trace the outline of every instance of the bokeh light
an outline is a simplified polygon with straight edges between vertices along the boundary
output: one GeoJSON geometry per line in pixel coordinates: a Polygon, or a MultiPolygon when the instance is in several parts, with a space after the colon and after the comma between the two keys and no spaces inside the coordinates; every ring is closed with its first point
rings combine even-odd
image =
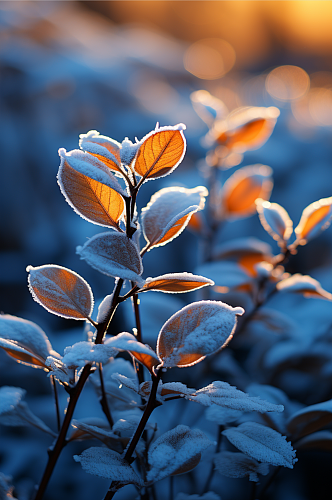
{"type": "Polygon", "coordinates": [[[301,68],[297,66],[287,65],[283,66],[280,66],[272,70],[268,75],[266,79],[266,89],[271,96],[280,101],[290,101],[301,98],[309,90],[310,84],[310,79],[307,73],[301,68]]]}
{"type": "Polygon", "coordinates": [[[235,50],[227,41],[216,38],[207,38],[194,43],[186,50],[184,57],[184,65],[187,71],[199,78],[208,80],[212,80],[220,78],[231,70],[234,65],[236,59],[235,50]]]}

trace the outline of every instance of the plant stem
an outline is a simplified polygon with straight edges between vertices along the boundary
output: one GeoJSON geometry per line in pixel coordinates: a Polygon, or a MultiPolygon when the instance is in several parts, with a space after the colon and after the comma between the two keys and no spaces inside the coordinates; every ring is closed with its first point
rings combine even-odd
{"type": "Polygon", "coordinates": [[[106,396],[102,367],[102,364],[99,364],[99,373],[101,392],[102,396],[100,400],[100,403],[103,411],[108,421],[111,428],[113,427],[114,423],[108,404],[106,396]]]}
{"type": "Polygon", "coordinates": [[[57,427],[57,431],[60,432],[61,425],[60,414],[59,401],[58,397],[58,393],[55,379],[53,375],[50,376],[51,384],[53,389],[55,404],[56,411],[57,427]]]}
{"type": "Polygon", "coordinates": [[[114,315],[116,309],[118,305],[118,299],[124,279],[119,279],[115,285],[115,289],[113,293],[113,297],[111,306],[107,316],[103,323],[100,323],[97,328],[97,333],[95,341],[95,344],[101,344],[103,341],[104,336],[114,315]]]}
{"type": "MultiPolygon", "coordinates": [[[[140,316],[138,294],[134,294],[132,298],[133,302],[135,318],[137,334],[137,340],[142,343],[142,332],[140,316]]],[[[138,377],[139,384],[143,383],[144,381],[144,371],[142,363],[138,363],[137,375],[138,377]]],[[[134,283],[132,283],[132,286],[134,286],[134,283]]]]}
{"type": "Polygon", "coordinates": [[[76,404],[86,381],[91,373],[91,365],[89,364],[84,367],[80,377],[76,385],[71,392],[70,399],[62,426],[54,446],[49,452],[49,458],[44,473],[34,500],[41,500],[45,491],[57,461],[62,450],[66,444],[66,435],[69,428],[76,404]]]}
{"type": "MultiPolygon", "coordinates": [[[[156,407],[160,405],[156,400],[157,389],[161,376],[162,371],[160,368],[157,373],[152,375],[153,381],[150,396],[144,412],[142,416],[138,426],[132,438],[125,454],[123,458],[130,464],[132,461],[132,456],[134,452],[140,438],[144,430],[150,416],[153,411],[156,407]]],[[[117,482],[112,482],[109,489],[104,498],[104,500],[111,500],[114,496],[117,490],[117,482]]]]}

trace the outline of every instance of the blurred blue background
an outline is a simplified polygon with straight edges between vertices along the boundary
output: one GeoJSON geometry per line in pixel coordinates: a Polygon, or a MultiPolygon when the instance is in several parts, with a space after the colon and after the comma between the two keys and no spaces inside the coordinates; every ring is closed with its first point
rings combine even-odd
{"type": "MultiPolygon", "coordinates": [[[[78,135],[93,129],[116,140],[141,138],[159,123],[165,125],[186,124],[187,154],[177,171],[169,177],[146,183],[140,191],[139,208],[143,208],[157,189],[172,185],[194,187],[205,182],[198,167],[206,152],[200,141],[208,129],[192,109],[190,94],[197,89],[205,89],[224,101],[230,111],[240,106],[277,106],[281,112],[273,135],[261,149],[246,153],[242,165],[262,163],[273,167],[275,186],[270,199],[284,206],[296,225],[303,209],[312,202],[332,195],[332,32],[331,28],[332,2],[315,1],[257,2],[161,1],[0,2],[0,149],[1,153],[0,310],[35,321],[48,333],[59,352],[69,343],[67,330],[71,328],[76,342],[77,323],[50,315],[32,300],[26,281],[26,267],[53,263],[73,269],[89,282],[97,300],[113,289],[112,281],[91,268],[75,254],[75,247],[103,229],[88,223],[73,212],[62,196],[56,182],[59,159],[57,151],[61,146],[69,150],[78,148],[78,135]]],[[[193,272],[197,262],[197,243],[195,235],[186,230],[177,240],[148,254],[145,259],[144,277],[177,271],[193,272]]],[[[302,249],[292,264],[291,271],[309,274],[320,280],[324,287],[332,293],[332,233],[331,229],[302,249]]],[[[255,236],[274,245],[255,216],[226,225],[220,241],[241,236],[255,236]]],[[[22,385],[18,367],[1,352],[0,384],[22,385]]],[[[170,314],[184,303],[183,295],[170,306],[170,314]]],[[[46,382],[35,389],[36,393],[48,393],[46,382]]],[[[40,375],[20,367],[40,382],[40,375]]]]}

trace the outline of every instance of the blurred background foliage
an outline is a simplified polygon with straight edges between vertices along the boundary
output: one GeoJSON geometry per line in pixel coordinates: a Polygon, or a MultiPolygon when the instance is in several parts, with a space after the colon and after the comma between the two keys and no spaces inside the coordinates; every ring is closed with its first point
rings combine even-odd
{"type": "MultiPolygon", "coordinates": [[[[159,1],[0,1],[0,123],[1,179],[0,282],[1,310],[36,322],[47,332],[77,327],[76,323],[50,315],[32,300],[26,285],[26,266],[53,263],[70,268],[82,275],[91,285],[96,298],[100,298],[113,288],[108,278],[95,272],[75,255],[75,247],[100,230],[77,216],[65,202],[55,181],[59,164],[58,149],[63,146],[68,150],[78,148],[78,135],[92,129],[117,140],[141,138],[155,127],[157,121],[161,126],[185,122],[188,148],[185,160],[173,175],[145,185],[140,192],[139,207],[145,206],[154,192],[164,186],[179,185],[191,188],[205,182],[201,167],[206,151],[200,141],[208,129],[193,110],[189,96],[194,90],[204,89],[224,101],[229,111],[241,106],[276,106],[282,111],[272,136],[261,149],[246,153],[241,166],[262,163],[273,167],[275,184],[271,200],[284,206],[296,225],[304,207],[316,200],[331,196],[332,176],[332,29],[332,3],[321,1],[159,1]]],[[[197,243],[195,235],[186,230],[171,246],[161,247],[146,256],[144,277],[178,271],[192,272],[197,264],[197,243]]],[[[328,230],[301,250],[292,263],[290,271],[312,274],[326,290],[332,291],[332,231],[328,230]]],[[[29,373],[29,388],[38,380],[35,393],[46,394],[49,390],[46,380],[40,385],[40,375],[18,366],[1,352],[0,385],[22,385],[22,374],[29,373]]],[[[273,244],[255,216],[230,223],[224,228],[219,241],[237,237],[254,236],[273,244]]],[[[20,459],[6,456],[5,469],[21,475],[23,484],[28,473],[24,468],[32,447],[20,459]]],[[[312,319],[308,327],[314,328],[317,323],[313,310],[323,313],[325,324],[332,323],[330,304],[318,305],[307,310],[312,319]]],[[[170,297],[165,308],[168,316],[184,304],[180,299],[170,297]]],[[[54,337],[53,346],[60,351],[71,342],[64,333],[54,337]]],[[[46,420],[54,408],[46,410],[42,400],[35,400],[36,413],[46,420]]],[[[60,485],[62,499],[71,494],[72,485],[66,475],[60,485]]],[[[89,479],[82,473],[81,491],[86,495],[89,479]]],[[[43,466],[40,448],[35,448],[35,460],[43,466]]],[[[15,438],[19,443],[20,435],[15,428],[15,438]]],[[[96,493],[93,485],[90,498],[96,493]]]]}

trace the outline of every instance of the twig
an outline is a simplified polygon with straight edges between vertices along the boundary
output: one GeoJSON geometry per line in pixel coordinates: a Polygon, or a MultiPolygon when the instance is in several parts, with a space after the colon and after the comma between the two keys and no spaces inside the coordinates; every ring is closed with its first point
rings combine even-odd
{"type": "MultiPolygon", "coordinates": [[[[132,438],[125,454],[124,458],[130,465],[132,462],[132,456],[134,452],[140,438],[144,430],[150,416],[154,409],[160,405],[156,400],[157,389],[161,376],[162,371],[160,368],[157,373],[152,375],[153,381],[150,395],[144,412],[142,416],[138,426],[132,438]]],[[[119,487],[122,487],[117,484],[118,483],[113,481],[111,484],[109,489],[105,496],[104,500],[111,500],[119,487]]]]}
{"type": "Polygon", "coordinates": [[[101,390],[102,398],[101,396],[100,403],[103,411],[108,421],[111,428],[113,427],[114,423],[108,404],[105,390],[103,374],[102,368],[102,364],[100,362],[99,367],[99,374],[101,390]]]}
{"type": "Polygon", "coordinates": [[[278,466],[273,472],[263,487],[259,495],[257,496],[257,500],[262,498],[264,494],[270,486],[281,469],[281,466],[278,466]]]}
{"type": "MultiPolygon", "coordinates": [[[[137,340],[142,343],[142,332],[140,316],[138,294],[134,294],[132,298],[133,302],[135,318],[137,335],[137,340]]],[[[139,383],[140,384],[144,382],[144,372],[143,365],[139,363],[138,364],[137,374],[139,383]]],[[[133,287],[134,283],[132,283],[133,287]]]]}
{"type": "Polygon", "coordinates": [[[52,375],[51,374],[50,378],[54,396],[56,412],[57,426],[57,431],[60,432],[61,425],[60,412],[59,404],[58,393],[54,376],[52,375]]]}

